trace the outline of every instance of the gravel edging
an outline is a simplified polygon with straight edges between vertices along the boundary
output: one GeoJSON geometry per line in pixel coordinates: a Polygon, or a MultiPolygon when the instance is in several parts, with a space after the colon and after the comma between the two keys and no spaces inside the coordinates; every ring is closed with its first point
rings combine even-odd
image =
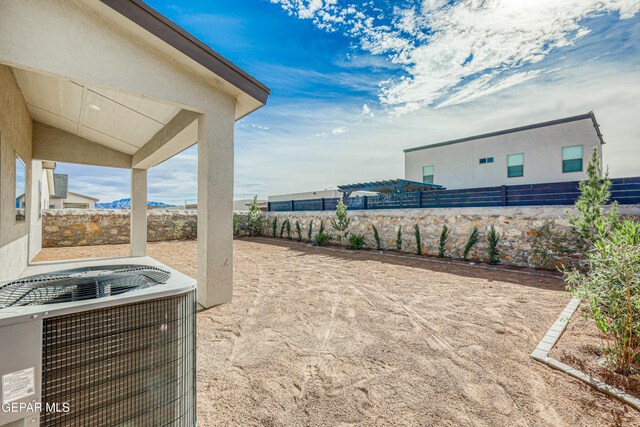
{"type": "Polygon", "coordinates": [[[640,399],[630,395],[617,388],[607,384],[602,381],[572,367],[548,356],[550,352],[556,344],[564,332],[569,321],[579,306],[581,302],[579,298],[573,297],[531,354],[532,358],[552,368],[560,371],[584,382],[596,389],[627,404],[640,411],[640,399]]]}

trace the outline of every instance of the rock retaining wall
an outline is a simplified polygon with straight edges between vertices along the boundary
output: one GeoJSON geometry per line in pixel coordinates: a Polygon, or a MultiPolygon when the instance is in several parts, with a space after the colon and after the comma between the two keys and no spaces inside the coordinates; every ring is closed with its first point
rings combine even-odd
{"type": "MultiPolygon", "coordinates": [[[[534,247],[534,236],[540,233],[540,227],[549,223],[552,229],[559,233],[570,232],[570,225],[566,215],[567,207],[502,207],[494,208],[413,209],[349,211],[351,221],[348,232],[364,235],[368,248],[376,248],[372,226],[376,226],[380,236],[382,249],[395,249],[398,229],[402,227],[402,251],[416,253],[415,224],[419,225],[422,243],[422,254],[438,256],[439,238],[445,223],[451,232],[445,249],[448,257],[462,258],[465,245],[473,228],[478,227],[481,239],[469,254],[472,260],[485,261],[487,257],[487,231],[493,225],[501,237],[499,247],[502,263],[512,265],[553,268],[561,264],[572,264],[581,259],[581,255],[574,252],[575,244],[570,239],[564,242],[570,253],[551,252],[551,260],[543,261],[534,247]]],[[[293,240],[298,238],[295,232],[295,224],[298,220],[302,229],[303,240],[307,240],[308,225],[313,221],[313,236],[317,234],[322,220],[327,232],[335,235],[336,231],[331,228],[331,219],[335,218],[334,212],[310,212],[270,212],[265,215],[262,230],[263,236],[272,236],[271,223],[277,217],[279,237],[280,226],[285,219],[290,220],[293,240]]],[[[619,211],[632,215],[640,215],[640,208],[636,206],[623,206],[619,211]]],[[[332,242],[346,245],[347,241],[341,242],[334,238],[332,242]]],[[[535,246],[543,251],[549,248],[535,246]]]]}
{"type": "MultiPolygon", "coordinates": [[[[129,210],[83,210],[66,209],[62,210],[48,210],[43,213],[43,247],[59,247],[116,244],[129,243],[130,233],[129,210]]],[[[197,234],[197,211],[179,210],[149,210],[148,215],[148,229],[147,234],[149,242],[171,240],[195,239],[197,234]]]]}

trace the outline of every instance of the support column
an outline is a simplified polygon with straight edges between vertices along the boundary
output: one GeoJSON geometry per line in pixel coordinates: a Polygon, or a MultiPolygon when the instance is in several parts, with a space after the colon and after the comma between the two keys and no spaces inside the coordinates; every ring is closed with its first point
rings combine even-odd
{"type": "Polygon", "coordinates": [[[131,176],[131,195],[130,218],[130,252],[131,256],[146,256],[147,238],[147,170],[133,168],[131,176]]]}
{"type": "Polygon", "coordinates": [[[207,308],[232,301],[233,288],[233,180],[234,108],[234,102],[231,100],[213,111],[199,117],[198,122],[198,272],[198,301],[201,306],[207,308]]]}

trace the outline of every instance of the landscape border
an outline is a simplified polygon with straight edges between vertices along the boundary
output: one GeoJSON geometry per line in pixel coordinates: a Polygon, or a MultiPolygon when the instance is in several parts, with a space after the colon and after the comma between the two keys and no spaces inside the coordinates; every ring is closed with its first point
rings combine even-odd
{"type": "Polygon", "coordinates": [[[579,298],[573,297],[531,354],[532,358],[552,368],[576,378],[598,390],[627,404],[640,411],[640,399],[630,395],[617,388],[557,360],[548,356],[563,334],[571,318],[577,310],[581,302],[579,298]]]}

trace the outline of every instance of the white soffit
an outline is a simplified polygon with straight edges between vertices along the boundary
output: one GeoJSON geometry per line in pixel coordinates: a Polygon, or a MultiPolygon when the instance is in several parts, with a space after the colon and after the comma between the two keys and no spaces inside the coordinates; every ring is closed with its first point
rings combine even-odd
{"type": "Polygon", "coordinates": [[[150,139],[179,112],[180,108],[159,102],[114,91],[80,84],[72,81],[21,69],[14,68],[14,72],[33,118],[38,121],[128,154],[133,154],[150,139]]]}

